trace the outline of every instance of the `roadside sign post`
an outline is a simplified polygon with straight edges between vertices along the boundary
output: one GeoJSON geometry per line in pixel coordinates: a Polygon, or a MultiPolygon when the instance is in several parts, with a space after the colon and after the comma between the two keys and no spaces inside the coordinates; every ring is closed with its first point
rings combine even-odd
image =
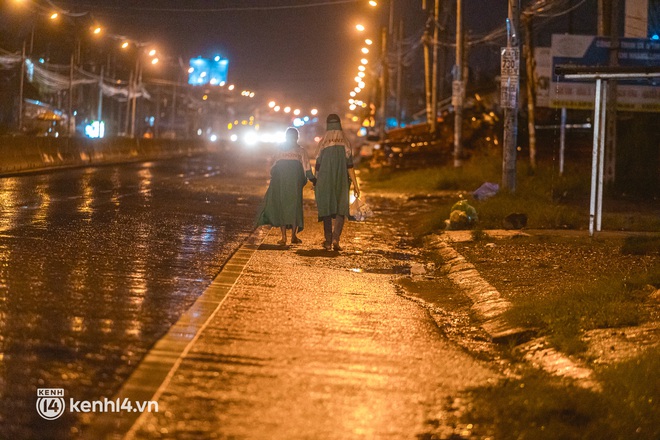
{"type": "Polygon", "coordinates": [[[602,67],[596,66],[584,67],[567,65],[555,67],[555,75],[568,79],[581,80],[595,80],[594,117],[591,188],[589,232],[590,236],[594,236],[594,227],[597,232],[601,232],[602,218],[603,181],[605,152],[605,124],[607,112],[607,80],[660,78],[660,66],[635,68],[615,67],[602,67]]]}
{"type": "Polygon", "coordinates": [[[516,183],[517,126],[517,117],[519,82],[519,68],[520,52],[518,47],[506,47],[501,49],[501,95],[500,100],[501,106],[504,110],[503,156],[503,187],[513,192],[515,191],[516,183]]]}

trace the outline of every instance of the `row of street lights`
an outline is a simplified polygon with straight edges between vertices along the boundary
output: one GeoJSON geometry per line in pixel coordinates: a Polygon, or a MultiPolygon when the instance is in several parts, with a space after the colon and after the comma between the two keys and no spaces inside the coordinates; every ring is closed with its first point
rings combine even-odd
{"type": "MultiPolygon", "coordinates": [[[[159,64],[164,57],[152,44],[137,41],[121,35],[116,35],[109,32],[97,22],[92,22],[92,26],[76,26],[76,29],[89,29],[85,33],[77,35],[74,48],[71,57],[69,97],[68,111],[70,121],[72,121],[74,112],[72,99],[73,93],[73,74],[76,66],[81,66],[81,51],[80,47],[81,39],[85,34],[96,39],[105,37],[118,42],[116,47],[121,52],[133,54],[134,61],[133,66],[130,70],[127,90],[126,109],[124,119],[118,124],[124,127],[122,131],[133,138],[136,134],[136,116],[138,104],[137,99],[140,95],[143,83],[142,78],[146,67],[159,64]]],[[[25,0],[12,0],[15,5],[24,11],[29,7],[31,12],[38,16],[45,17],[54,22],[66,17],[77,19],[87,14],[79,14],[64,10],[49,1],[47,7],[37,2],[25,0]]],[[[19,112],[19,130],[23,129],[23,78],[25,74],[25,66],[34,48],[34,23],[33,25],[29,43],[30,51],[26,50],[26,41],[24,45],[22,55],[22,63],[19,112]]],[[[96,117],[99,121],[102,121],[104,76],[108,76],[109,72],[104,72],[104,63],[99,63],[99,86],[98,107],[96,117]]],[[[243,90],[240,95],[251,99],[255,97],[255,91],[243,90]]],[[[233,91],[236,87],[232,83],[225,88],[229,91],[233,91]]],[[[68,132],[73,134],[73,127],[68,127],[68,132]]],[[[217,86],[226,86],[222,83],[217,86]]]]}
{"type": "MultiPolygon", "coordinates": [[[[377,102],[376,96],[376,90],[380,87],[381,91],[379,115],[381,130],[381,137],[384,133],[385,123],[384,119],[385,115],[386,95],[385,90],[385,78],[387,66],[385,65],[386,43],[386,38],[383,38],[381,50],[382,63],[380,75],[376,72],[377,68],[375,65],[369,72],[369,57],[373,50],[374,40],[371,38],[364,38],[360,53],[361,58],[357,73],[354,79],[356,84],[354,88],[349,92],[350,97],[348,101],[350,111],[354,111],[360,109],[372,108],[373,102],[377,102]],[[373,91],[373,95],[369,95],[367,88],[367,77],[373,78],[377,78],[378,86],[369,87],[373,91]]],[[[389,0],[389,26],[391,32],[391,25],[393,13],[394,0],[389,0]]],[[[364,24],[360,23],[354,27],[360,34],[368,30],[364,24]]],[[[370,128],[374,128],[375,122],[371,116],[371,111],[367,124],[370,128]]],[[[370,0],[368,4],[372,7],[380,6],[377,0],[370,0]]]]}

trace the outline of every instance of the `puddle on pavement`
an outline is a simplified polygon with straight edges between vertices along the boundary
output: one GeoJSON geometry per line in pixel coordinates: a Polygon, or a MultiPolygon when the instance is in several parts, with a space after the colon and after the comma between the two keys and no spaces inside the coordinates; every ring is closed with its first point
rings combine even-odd
{"type": "Polygon", "coordinates": [[[384,274],[397,275],[410,274],[410,266],[397,265],[397,266],[382,268],[352,268],[348,270],[358,273],[384,274]]]}

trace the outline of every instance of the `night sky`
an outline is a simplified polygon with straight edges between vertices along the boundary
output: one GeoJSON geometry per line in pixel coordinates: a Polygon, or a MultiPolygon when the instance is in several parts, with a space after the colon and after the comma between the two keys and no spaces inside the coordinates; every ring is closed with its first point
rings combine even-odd
{"type": "MultiPolygon", "coordinates": [[[[218,54],[229,59],[229,82],[258,92],[266,100],[265,94],[303,106],[321,106],[333,101],[345,102],[354,83],[364,38],[371,37],[378,46],[380,39],[378,29],[388,24],[389,2],[394,1],[394,22],[404,21],[404,35],[412,39],[422,31],[428,14],[421,8],[422,0],[380,0],[378,8],[369,7],[367,0],[121,0],[51,0],[54,4],[73,12],[89,11],[92,17],[112,33],[145,42],[152,42],[167,56],[173,60],[198,56],[211,57],[218,54]],[[354,27],[357,22],[365,23],[368,30],[361,34],[354,27]]],[[[507,0],[464,0],[465,29],[472,35],[482,35],[504,25],[507,12],[507,0]]],[[[593,13],[586,15],[580,12],[595,10],[595,0],[588,0],[582,10],[558,21],[558,31],[567,32],[569,26],[577,27],[584,21],[593,22],[593,13]]],[[[485,62],[498,69],[498,43],[471,50],[471,63],[485,62]]],[[[423,53],[421,46],[414,50],[414,62],[409,71],[410,81],[420,86],[424,83],[421,68],[423,53]]],[[[453,41],[454,11],[445,22],[448,36],[453,41]]],[[[448,73],[453,61],[453,49],[448,49],[448,73]]],[[[454,2],[442,1],[453,9],[454,2]]],[[[378,58],[375,54],[369,54],[372,62],[378,58]]],[[[547,42],[551,32],[545,31],[547,42]]],[[[36,0],[44,5],[48,0],[36,0]]],[[[434,0],[426,0],[430,6],[434,0]]]]}
{"type": "MultiPolygon", "coordinates": [[[[88,7],[101,22],[109,25],[114,33],[131,36],[141,41],[152,41],[165,52],[185,59],[199,55],[209,57],[219,54],[229,59],[229,81],[240,87],[274,94],[303,105],[314,105],[338,99],[345,100],[354,85],[353,81],[361,55],[359,51],[363,40],[354,27],[358,21],[377,23],[381,18],[378,10],[368,6],[367,1],[310,0],[252,0],[120,1],[86,0],[82,2],[69,2],[72,8],[81,9],[88,7]]],[[[420,1],[408,0],[408,4],[422,14],[420,1]]]]}

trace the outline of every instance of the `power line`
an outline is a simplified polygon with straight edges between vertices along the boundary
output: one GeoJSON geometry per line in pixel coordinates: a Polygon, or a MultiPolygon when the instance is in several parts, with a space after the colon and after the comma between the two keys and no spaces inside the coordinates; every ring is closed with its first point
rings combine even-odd
{"type": "Polygon", "coordinates": [[[161,12],[184,13],[204,13],[219,12],[242,11],[265,11],[276,10],[297,9],[324,6],[331,6],[358,2],[359,0],[327,0],[322,2],[306,4],[298,4],[274,6],[251,6],[245,7],[239,6],[233,7],[211,8],[165,8],[128,6],[124,7],[81,5],[80,6],[87,8],[92,8],[100,10],[127,10],[143,12],[161,12]]]}

